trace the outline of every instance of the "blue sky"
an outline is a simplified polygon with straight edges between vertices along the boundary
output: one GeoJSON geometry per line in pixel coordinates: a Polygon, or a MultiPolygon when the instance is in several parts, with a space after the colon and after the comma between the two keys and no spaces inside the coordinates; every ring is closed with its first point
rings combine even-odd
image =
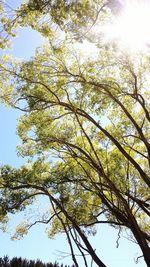
{"type": "MultiPolygon", "coordinates": [[[[30,259],[36,259],[38,258],[46,262],[50,261],[54,262],[55,261],[71,264],[71,258],[60,259],[62,255],[57,251],[68,252],[68,246],[64,235],[58,236],[53,240],[49,240],[42,225],[32,228],[28,235],[21,240],[17,241],[10,241],[10,233],[2,233],[0,230],[0,240],[1,244],[0,257],[7,255],[11,258],[15,256],[21,256],[30,259]]],[[[91,241],[101,258],[108,267],[136,267],[134,266],[144,267],[147,265],[141,259],[138,265],[133,261],[136,257],[141,255],[137,245],[128,240],[124,237],[120,239],[120,247],[116,249],[117,231],[105,225],[104,226],[100,225],[97,236],[91,238],[91,241]]],[[[18,167],[22,164],[24,160],[17,157],[16,150],[16,146],[20,141],[16,134],[16,126],[20,113],[2,105],[0,107],[0,120],[1,124],[0,139],[0,163],[7,164],[18,167]]],[[[18,57],[27,59],[34,54],[35,48],[41,44],[42,44],[43,40],[40,35],[33,31],[34,30],[25,29],[19,31],[19,36],[15,40],[13,50],[8,52],[18,57]]],[[[9,231],[14,228],[14,224],[21,218],[17,215],[17,219],[14,219],[13,224],[9,224],[9,231]]],[[[14,0],[15,4],[19,2],[14,0]]]]}

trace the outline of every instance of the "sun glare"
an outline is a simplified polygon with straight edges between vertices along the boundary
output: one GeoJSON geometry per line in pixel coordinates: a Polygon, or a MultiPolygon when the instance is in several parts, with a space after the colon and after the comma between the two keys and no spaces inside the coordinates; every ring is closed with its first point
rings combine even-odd
{"type": "Polygon", "coordinates": [[[110,40],[114,40],[126,46],[130,49],[135,50],[139,50],[150,47],[150,2],[149,0],[141,1],[131,0],[133,1],[127,0],[129,1],[125,1],[125,4],[120,14],[116,18],[114,22],[110,25],[106,25],[104,28],[104,35],[105,33],[107,39],[110,40]]]}

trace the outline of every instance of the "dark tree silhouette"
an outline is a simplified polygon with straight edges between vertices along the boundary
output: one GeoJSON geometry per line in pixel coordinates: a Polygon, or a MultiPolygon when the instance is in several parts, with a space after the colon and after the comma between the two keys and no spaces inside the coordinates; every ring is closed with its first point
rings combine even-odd
{"type": "MultiPolygon", "coordinates": [[[[58,265],[60,264],[56,262],[54,263],[44,263],[40,260],[39,259],[35,260],[29,260],[20,258],[22,257],[16,258],[18,257],[12,257],[14,258],[10,259],[9,258],[7,255],[2,258],[0,258],[0,267],[71,267],[68,265],[62,265],[64,264],[58,265]]],[[[71,266],[74,267],[74,265],[71,266]]]]}

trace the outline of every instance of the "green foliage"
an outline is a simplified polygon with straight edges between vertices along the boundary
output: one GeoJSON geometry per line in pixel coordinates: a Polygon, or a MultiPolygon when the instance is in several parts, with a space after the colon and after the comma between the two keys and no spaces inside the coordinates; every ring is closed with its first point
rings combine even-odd
{"type": "MultiPolygon", "coordinates": [[[[0,184],[1,218],[2,224],[8,214],[24,210],[30,205],[34,205],[36,199],[42,196],[49,205],[49,209],[33,221],[28,221],[20,224],[17,229],[16,238],[22,237],[35,223],[43,223],[48,225],[47,230],[50,239],[59,233],[65,232],[70,246],[74,263],[78,266],[72,250],[72,241],[76,244],[83,257],[85,249],[98,266],[105,266],[98,257],[88,240],[88,235],[96,233],[96,225],[106,223],[122,231],[129,228],[131,236],[140,246],[147,264],[149,260],[149,244],[150,239],[149,216],[149,196],[150,178],[149,163],[150,153],[149,134],[150,112],[149,108],[150,96],[147,85],[149,81],[149,57],[143,53],[129,56],[122,51],[113,47],[95,43],[92,55],[88,55],[84,48],[84,43],[76,43],[77,37],[82,36],[82,41],[85,37],[87,28],[96,23],[95,16],[102,10],[102,22],[106,19],[111,19],[110,9],[100,1],[42,1],[28,1],[17,10],[20,25],[30,25],[48,38],[45,45],[37,50],[35,56],[26,62],[12,61],[5,56],[1,63],[2,83],[1,100],[7,104],[24,112],[19,121],[17,131],[22,143],[18,148],[19,155],[29,158],[28,163],[18,169],[7,166],[1,166],[0,184]],[[61,27],[62,39],[54,32],[54,24],[61,27]],[[53,26],[45,22],[45,18],[54,22],[53,26]]],[[[93,47],[91,43],[86,40],[89,47],[93,47]]],[[[91,35],[86,36],[90,39],[91,35]]]]}
{"type": "Polygon", "coordinates": [[[22,25],[31,25],[32,27],[37,29],[45,36],[47,32],[51,31],[52,23],[59,26],[61,30],[62,29],[66,31],[70,31],[77,32],[80,27],[87,27],[87,23],[89,25],[93,24],[95,19],[96,19],[99,8],[104,5],[105,1],[92,1],[86,0],[82,1],[78,1],[78,5],[75,1],[59,1],[61,0],[52,1],[51,0],[35,1],[31,0],[21,6],[17,13],[20,16],[19,21],[22,25]]]}

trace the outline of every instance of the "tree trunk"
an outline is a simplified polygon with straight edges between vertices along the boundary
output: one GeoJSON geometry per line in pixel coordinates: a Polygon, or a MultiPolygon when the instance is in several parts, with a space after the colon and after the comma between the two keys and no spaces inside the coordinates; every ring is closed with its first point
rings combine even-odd
{"type": "Polygon", "coordinates": [[[132,229],[132,232],[140,247],[142,251],[144,259],[148,267],[150,267],[150,247],[148,245],[147,241],[139,228],[137,224],[137,228],[135,225],[132,229]]]}

